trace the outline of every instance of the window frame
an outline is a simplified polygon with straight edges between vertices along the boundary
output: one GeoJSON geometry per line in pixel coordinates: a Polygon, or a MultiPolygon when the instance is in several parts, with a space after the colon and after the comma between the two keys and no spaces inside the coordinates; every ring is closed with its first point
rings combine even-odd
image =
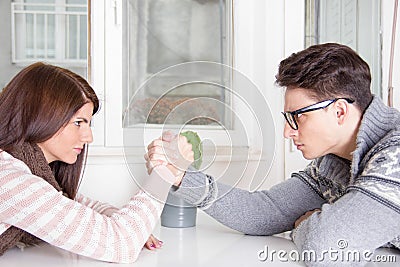
{"type": "MultiPolygon", "coordinates": [[[[226,149],[230,146],[229,141],[226,137],[225,129],[223,127],[207,125],[190,125],[187,129],[193,130],[199,133],[202,139],[209,139],[211,140],[220,147],[226,149]]],[[[228,58],[226,59],[228,63],[227,65],[234,66],[234,51],[233,47],[234,43],[233,10],[233,0],[227,0],[226,15],[226,27],[225,31],[226,37],[230,39],[226,53],[228,58]]],[[[137,147],[146,146],[151,141],[159,137],[164,129],[165,129],[162,124],[146,124],[146,132],[144,140],[137,142],[134,141],[130,144],[124,144],[122,145],[137,146],[137,147]]],[[[124,133],[133,136],[139,136],[143,135],[143,124],[129,129],[123,127],[121,122],[121,126],[116,129],[122,127],[123,132],[118,134],[123,138],[124,133]]],[[[123,69],[128,71],[123,71],[122,80],[122,88],[127,88],[129,80],[126,73],[129,73],[129,63],[126,59],[125,62],[122,62],[123,69]]],[[[125,27],[122,31],[123,39],[123,54],[129,55],[129,45],[127,45],[127,36],[129,36],[129,28],[125,27]]],[[[121,14],[123,19],[122,25],[129,25],[126,20],[128,12],[128,1],[123,1],[122,10],[126,11],[124,15],[121,14]]],[[[231,96],[227,101],[234,112],[237,108],[231,96]]],[[[230,136],[234,138],[239,134],[234,130],[228,130],[230,136]]],[[[129,99],[125,96],[123,107],[129,106],[129,99]]],[[[176,129],[177,133],[179,130],[179,125],[168,125],[172,128],[176,129]]],[[[238,146],[248,146],[247,140],[242,140],[243,142],[238,146]]],[[[110,135],[115,135],[116,130],[110,130],[110,135]]],[[[234,83],[231,76],[229,82],[234,83]]],[[[114,146],[118,142],[111,141],[114,146]]],[[[235,122],[231,122],[234,128],[235,122]]],[[[252,124],[249,128],[253,128],[252,124]]]]}
{"type": "Polygon", "coordinates": [[[332,41],[341,43],[349,46],[360,54],[363,59],[369,64],[372,76],[371,89],[374,94],[380,97],[383,95],[382,74],[382,43],[381,18],[382,14],[381,9],[381,0],[367,0],[363,1],[353,0],[338,0],[334,1],[324,0],[306,0],[306,23],[305,46],[307,47],[314,44],[332,41]],[[329,13],[338,14],[336,22],[330,24],[336,27],[336,31],[331,32],[337,36],[332,36],[326,33],[330,30],[326,17],[333,19],[333,16],[329,13]],[[350,22],[346,17],[346,15],[352,14],[350,22]],[[331,11],[336,8],[336,12],[331,11]]]}
{"type": "MultiPolygon", "coordinates": [[[[89,25],[90,21],[89,16],[90,4],[90,0],[87,0],[86,14],[85,11],[74,11],[72,12],[65,10],[69,7],[84,7],[83,5],[73,4],[68,4],[66,0],[53,0],[55,3],[40,4],[42,3],[25,3],[24,0],[14,0],[11,4],[11,62],[17,65],[24,66],[37,61],[45,61],[50,63],[73,68],[86,68],[90,57],[89,49],[90,47],[90,34],[89,25]],[[56,34],[54,46],[55,55],[54,58],[45,56],[43,57],[35,57],[31,58],[23,57],[17,57],[18,53],[23,53],[26,48],[20,47],[27,42],[23,36],[26,30],[16,32],[16,14],[24,14],[25,10],[19,10],[15,6],[55,6],[55,11],[40,11],[39,14],[50,15],[55,15],[55,30],[56,34]],[[65,37],[67,33],[64,29],[64,27],[57,27],[57,25],[66,25],[64,19],[59,17],[64,15],[66,16],[69,14],[75,15],[80,17],[86,15],[87,19],[87,46],[86,44],[87,52],[87,59],[80,59],[80,56],[76,59],[70,59],[66,56],[68,47],[64,46],[66,41],[65,37]],[[18,40],[25,40],[22,44],[17,42],[15,37],[19,35],[18,40]]],[[[47,43],[46,41],[44,52],[47,52],[47,43]]],[[[79,47],[77,50],[77,56],[79,52],[79,47]]],[[[27,23],[23,23],[24,27],[27,23]]],[[[48,29],[46,25],[44,29],[48,29]]]]}

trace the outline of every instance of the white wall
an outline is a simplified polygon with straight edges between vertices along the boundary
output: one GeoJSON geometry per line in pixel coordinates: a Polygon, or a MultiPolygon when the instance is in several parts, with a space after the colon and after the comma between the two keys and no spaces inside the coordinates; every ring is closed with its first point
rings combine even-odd
{"type": "MultiPolygon", "coordinates": [[[[392,32],[392,23],[394,12],[394,0],[382,0],[382,38],[383,42],[382,53],[382,83],[384,91],[383,94],[383,98],[387,104],[387,93],[389,74],[389,63],[391,44],[392,32]]],[[[397,9],[397,22],[396,33],[394,62],[393,73],[393,77],[392,84],[394,88],[394,107],[400,110],[400,13],[397,9]]]]}
{"type": "Polygon", "coordinates": [[[14,75],[22,69],[22,66],[16,66],[15,64],[11,64],[11,38],[10,40],[11,32],[11,0],[2,0],[0,3],[0,15],[1,19],[0,28],[0,44],[1,42],[0,49],[0,90],[2,90],[5,86],[11,79],[14,75]]]}

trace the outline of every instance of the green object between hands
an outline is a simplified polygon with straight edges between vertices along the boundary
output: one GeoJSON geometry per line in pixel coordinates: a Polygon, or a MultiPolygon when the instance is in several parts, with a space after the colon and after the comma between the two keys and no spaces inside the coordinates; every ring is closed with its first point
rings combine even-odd
{"type": "Polygon", "coordinates": [[[189,143],[192,144],[192,149],[194,153],[194,161],[192,165],[192,166],[198,170],[200,169],[202,162],[203,147],[202,146],[201,140],[197,133],[193,131],[184,131],[186,132],[182,132],[181,135],[186,137],[189,143]]]}

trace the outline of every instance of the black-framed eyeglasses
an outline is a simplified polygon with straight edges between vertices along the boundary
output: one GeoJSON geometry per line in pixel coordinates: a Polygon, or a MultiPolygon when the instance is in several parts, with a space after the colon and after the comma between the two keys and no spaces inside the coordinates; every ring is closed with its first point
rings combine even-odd
{"type": "Polygon", "coordinates": [[[351,104],[354,103],[354,100],[347,98],[334,98],[336,99],[325,100],[305,107],[294,111],[291,111],[281,112],[285,118],[291,128],[295,130],[298,130],[298,125],[296,119],[296,117],[300,114],[326,108],[327,107],[333,103],[341,99],[347,100],[346,101],[351,104]]]}

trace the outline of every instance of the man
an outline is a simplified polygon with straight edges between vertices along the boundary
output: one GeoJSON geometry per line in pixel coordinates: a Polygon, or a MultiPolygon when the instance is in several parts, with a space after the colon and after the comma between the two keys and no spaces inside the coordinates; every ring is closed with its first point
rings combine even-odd
{"type": "MultiPolygon", "coordinates": [[[[400,247],[400,113],[396,109],[385,106],[379,98],[372,95],[370,90],[371,78],[369,67],[353,50],[346,46],[332,43],[312,46],[281,61],[276,79],[278,85],[285,88],[285,105],[283,114],[286,120],[284,131],[285,138],[290,138],[306,159],[313,160],[303,171],[292,174],[290,179],[274,186],[269,190],[256,191],[252,193],[215,182],[213,178],[200,172],[186,172],[179,187],[175,190],[174,194],[197,206],[223,224],[246,234],[257,235],[270,235],[292,230],[292,237],[300,252],[313,251],[317,257],[304,259],[309,266],[361,266],[370,260],[375,249],[383,246],[400,247]],[[333,258],[323,252],[334,250],[338,252],[333,258]],[[352,250],[358,252],[360,257],[351,257],[352,250]]],[[[156,166],[159,150],[160,142],[154,142],[149,145],[148,159],[156,166]]]]}

